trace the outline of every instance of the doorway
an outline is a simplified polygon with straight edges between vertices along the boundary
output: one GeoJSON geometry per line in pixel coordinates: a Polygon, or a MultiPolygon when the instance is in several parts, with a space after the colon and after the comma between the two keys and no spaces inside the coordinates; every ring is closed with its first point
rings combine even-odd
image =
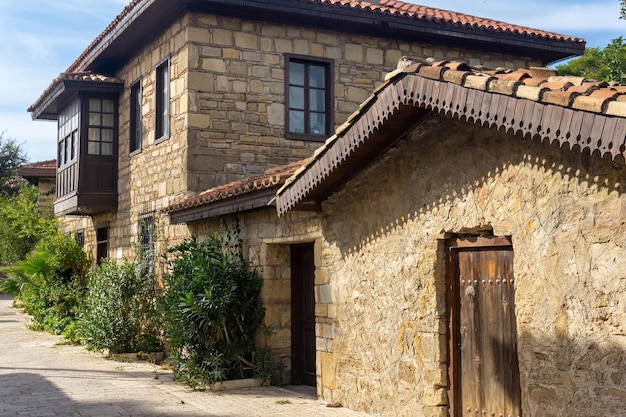
{"type": "Polygon", "coordinates": [[[314,247],[313,243],[291,245],[291,309],[292,331],[292,384],[302,384],[316,387],[316,351],[315,318],[315,278],[314,247]]]}
{"type": "Polygon", "coordinates": [[[517,334],[516,330],[513,265],[513,247],[509,237],[466,237],[449,239],[446,243],[446,273],[447,305],[449,321],[449,398],[452,417],[471,416],[521,416],[521,399],[517,350],[517,334]]]}

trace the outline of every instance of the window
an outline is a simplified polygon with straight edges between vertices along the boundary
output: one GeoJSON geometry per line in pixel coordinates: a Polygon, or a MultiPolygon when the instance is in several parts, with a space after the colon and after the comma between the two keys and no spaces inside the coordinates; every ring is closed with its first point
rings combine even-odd
{"type": "Polygon", "coordinates": [[[170,102],[170,79],[169,60],[166,60],[156,67],[156,85],[155,89],[156,97],[156,111],[155,134],[155,140],[163,139],[169,136],[169,124],[170,102]]]}
{"type": "Polygon", "coordinates": [[[82,229],[75,231],[75,240],[79,247],[84,247],[84,230],[82,229]]]}
{"type": "Polygon", "coordinates": [[[109,156],[113,155],[113,149],[115,122],[115,108],[113,99],[89,98],[88,105],[89,114],[88,123],[88,155],[102,155],[109,156]]]}
{"type": "Polygon", "coordinates": [[[142,96],[141,79],[132,85],[130,91],[130,153],[141,149],[142,143],[142,96]]]}
{"type": "Polygon", "coordinates": [[[77,153],[80,110],[80,100],[76,99],[69,105],[60,112],[58,122],[58,155],[57,159],[58,167],[61,167],[75,160],[77,153]]]}
{"type": "Polygon", "coordinates": [[[293,139],[323,140],[330,135],[333,123],[332,116],[332,60],[312,60],[306,57],[287,54],[286,59],[286,136],[293,139]]]}
{"type": "Polygon", "coordinates": [[[108,225],[104,225],[102,226],[98,226],[96,230],[96,260],[97,264],[100,264],[102,259],[108,257],[108,225]]]}
{"type": "Polygon", "coordinates": [[[144,215],[139,220],[139,229],[140,249],[147,262],[148,268],[148,272],[152,273],[154,269],[154,264],[155,238],[155,220],[153,215],[144,215]]]}

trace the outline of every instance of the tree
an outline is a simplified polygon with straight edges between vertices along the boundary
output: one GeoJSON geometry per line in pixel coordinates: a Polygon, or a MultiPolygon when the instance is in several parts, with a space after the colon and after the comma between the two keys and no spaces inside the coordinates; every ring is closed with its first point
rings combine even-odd
{"type": "Polygon", "coordinates": [[[13,137],[5,136],[5,132],[0,132],[0,191],[4,193],[13,194],[22,182],[18,180],[18,170],[19,166],[25,164],[27,160],[26,154],[21,144],[17,142],[13,137]]]}
{"type": "MultiPolygon", "coordinates": [[[[557,71],[562,75],[573,75],[601,81],[615,81],[621,83],[626,83],[626,40],[622,37],[618,37],[604,48],[586,48],[583,56],[569,61],[565,64],[556,66],[557,71]]],[[[625,7],[624,2],[622,7],[625,7]]]]}
{"type": "Polygon", "coordinates": [[[620,6],[620,19],[626,20],[626,0],[625,1],[621,1],[620,6]]]}

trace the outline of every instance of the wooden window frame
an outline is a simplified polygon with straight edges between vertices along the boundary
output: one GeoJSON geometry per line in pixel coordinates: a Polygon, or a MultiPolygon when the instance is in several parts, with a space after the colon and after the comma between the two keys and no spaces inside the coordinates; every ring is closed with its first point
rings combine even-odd
{"type": "Polygon", "coordinates": [[[334,110],[333,106],[334,98],[334,61],[330,59],[291,54],[285,54],[285,75],[284,79],[285,103],[285,138],[292,139],[310,141],[324,141],[331,135],[334,124],[334,110]],[[305,114],[304,127],[305,133],[291,132],[290,119],[290,97],[289,90],[292,85],[289,74],[291,63],[305,64],[305,74],[308,74],[310,66],[323,66],[325,70],[325,86],[323,89],[325,93],[325,109],[323,113],[325,117],[325,122],[324,131],[318,134],[310,133],[309,116],[316,111],[310,110],[310,92],[313,88],[309,86],[306,75],[305,77],[304,92],[304,114],[305,114]]]}
{"type": "Polygon", "coordinates": [[[96,262],[99,266],[103,258],[108,258],[109,244],[110,239],[109,232],[109,224],[107,223],[96,226],[96,262]],[[100,233],[104,230],[104,236],[100,233]]]}
{"type": "Polygon", "coordinates": [[[171,82],[171,75],[170,58],[168,57],[156,64],[155,71],[155,143],[163,141],[169,138],[170,134],[170,102],[171,96],[170,92],[171,82]]]}
{"type": "Polygon", "coordinates": [[[143,127],[142,120],[142,96],[143,92],[142,85],[142,79],[140,78],[130,85],[130,118],[129,141],[129,151],[131,155],[141,152],[142,146],[143,127]]]}

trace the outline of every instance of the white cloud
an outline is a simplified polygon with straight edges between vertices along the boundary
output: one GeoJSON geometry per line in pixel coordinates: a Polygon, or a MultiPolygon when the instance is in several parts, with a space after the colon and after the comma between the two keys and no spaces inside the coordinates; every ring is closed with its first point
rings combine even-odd
{"type": "Polygon", "coordinates": [[[27,154],[28,160],[32,162],[52,159],[56,158],[56,123],[44,121],[32,121],[29,114],[24,111],[20,112],[3,112],[0,115],[0,129],[5,135],[16,139],[18,143],[22,143],[27,154]]]}

